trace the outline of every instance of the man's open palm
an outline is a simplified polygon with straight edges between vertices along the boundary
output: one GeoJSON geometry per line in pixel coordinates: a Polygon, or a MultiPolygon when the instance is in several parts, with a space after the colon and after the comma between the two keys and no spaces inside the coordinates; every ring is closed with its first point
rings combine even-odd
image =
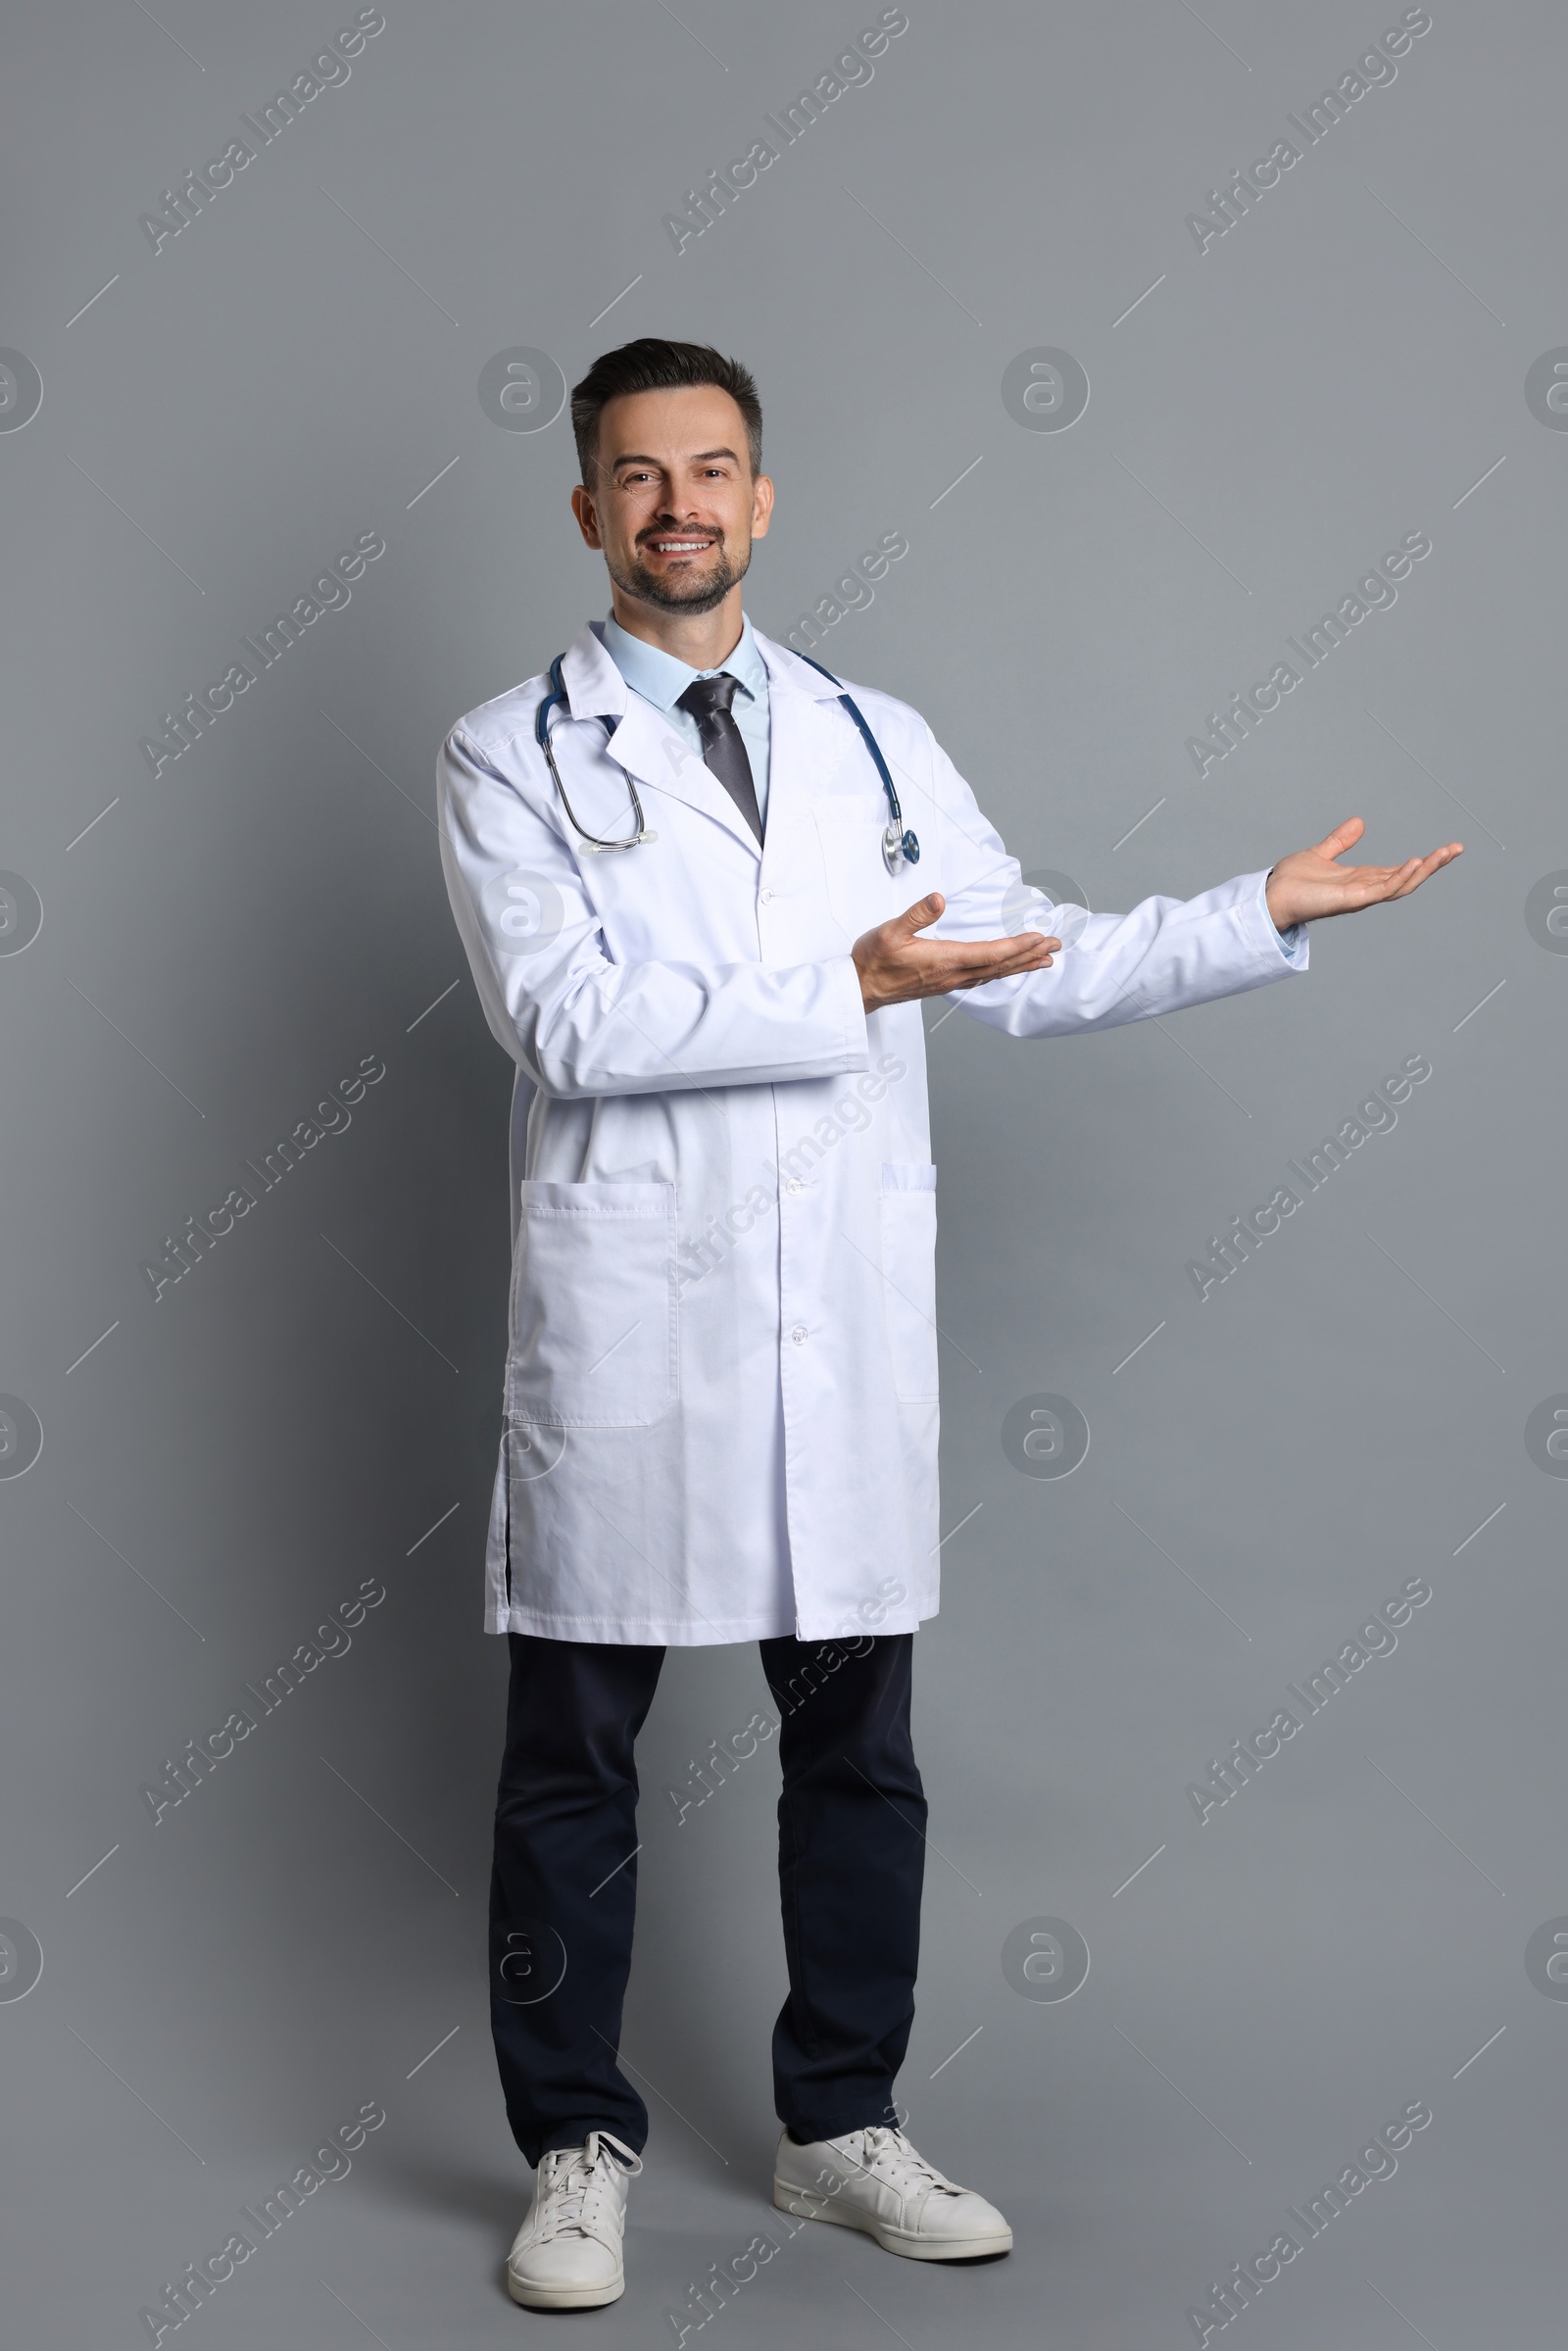
{"type": "Polygon", "coordinates": [[[1297,922],[1327,918],[1409,895],[1433,874],[1462,854],[1462,843],[1450,842],[1423,858],[1411,858],[1397,866],[1342,866],[1335,862],[1359,841],[1365,829],[1362,818],[1351,816],[1314,847],[1291,854],[1274,866],[1266,886],[1267,908],[1277,928],[1283,931],[1297,922]]]}
{"type": "Polygon", "coordinates": [[[863,1008],[868,1012],[899,1003],[976,988],[998,979],[1049,967],[1061,940],[1029,930],[1001,939],[976,942],[921,939],[918,934],[940,919],[947,906],[942,893],[935,892],[856,941],[852,954],[860,980],[863,1008]]]}

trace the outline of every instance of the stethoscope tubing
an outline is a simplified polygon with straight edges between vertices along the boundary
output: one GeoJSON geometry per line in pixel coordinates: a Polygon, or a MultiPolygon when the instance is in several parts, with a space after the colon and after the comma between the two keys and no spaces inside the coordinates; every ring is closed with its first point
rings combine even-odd
{"type": "Polygon", "coordinates": [[[536,713],[536,739],[546,758],[559,797],[582,848],[587,854],[613,854],[658,840],[657,834],[648,830],[634,781],[627,769],[623,769],[636,828],[632,835],[609,842],[588,832],[577,819],[566,793],[553,750],[550,721],[553,710],[566,699],[562,670],[564,656],[557,656],[549,669],[551,692],[543,699],[536,713]]]}
{"type": "MultiPolygon", "coordinates": [[[[564,656],[557,656],[549,667],[550,692],[542,700],[536,713],[536,740],[546,759],[561,802],[583,850],[591,854],[614,854],[658,839],[657,834],[648,830],[633,777],[622,767],[637,830],[631,836],[608,841],[589,833],[577,819],[560,774],[551,740],[551,715],[567,699],[563,677],[564,656]]],[[[883,856],[891,873],[897,871],[902,863],[918,863],[920,853],[917,835],[906,826],[893,777],[873,732],[852,696],[824,665],[804,655],[799,656],[839,689],[837,698],[858,729],[877,770],[886,795],[890,819],[883,836],[883,856]]]]}
{"type": "Polygon", "coordinates": [[[799,655],[838,689],[838,700],[857,727],[868,751],[882,782],[889,807],[890,820],[884,836],[884,856],[891,871],[896,871],[900,861],[917,863],[920,854],[917,836],[905,826],[901,806],[891,773],[873,732],[857,704],[832,672],[808,656],[799,655]]]}

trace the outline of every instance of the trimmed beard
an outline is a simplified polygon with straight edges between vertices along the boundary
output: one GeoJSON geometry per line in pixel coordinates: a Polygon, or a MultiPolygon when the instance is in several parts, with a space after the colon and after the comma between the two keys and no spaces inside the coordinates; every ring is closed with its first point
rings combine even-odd
{"type": "Polygon", "coordinates": [[[715,609],[748,572],[752,551],[749,542],[744,559],[737,564],[731,560],[726,543],[721,542],[717,568],[699,585],[684,590],[635,562],[629,570],[622,570],[606,561],[613,585],[626,595],[667,611],[701,614],[715,609]]]}

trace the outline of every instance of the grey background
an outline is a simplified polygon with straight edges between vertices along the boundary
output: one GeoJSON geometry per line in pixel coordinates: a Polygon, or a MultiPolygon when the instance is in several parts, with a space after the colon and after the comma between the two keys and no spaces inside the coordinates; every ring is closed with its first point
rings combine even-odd
{"type": "MultiPolygon", "coordinates": [[[[1526,369],[1568,338],[1561,273],[1564,45],[1554,10],[1435,0],[1431,33],[1229,233],[1200,253],[1184,222],[1399,12],[1144,0],[1081,11],[910,3],[908,32],[721,220],[677,257],[660,222],[877,12],[598,0],[568,9],[386,5],[387,30],[196,222],[155,256],[137,221],[354,12],[71,0],[14,24],[4,115],[6,342],[42,373],[41,412],[0,444],[11,679],[2,863],[40,894],[42,932],[0,965],[7,1104],[2,1387],[40,1416],[42,1456],[0,1492],[5,1555],[0,1909],[38,1937],[42,1979],[0,2010],[9,2339],[28,2350],[147,2340],[137,2313],[368,2099],[387,2124],[180,2331],[216,2345],[496,2343],[547,2325],[506,2302],[500,2261],[526,2199],[486,2040],[482,1919],[506,1651],[478,1630],[504,1335],[508,1064],[484,1031],[447,908],[430,817],[434,748],[458,714],[542,664],[606,599],[568,516],[569,431],[499,431],[475,395],[493,354],[536,346],[573,380],[599,349],[641,331],[715,339],[760,376],[779,518],[748,583],[757,621],[778,634],[884,531],[910,551],[818,653],[922,708],[1025,865],[1071,872],[1101,907],[1208,887],[1363,813],[1374,859],[1464,839],[1465,858],[1409,905],[1317,931],[1310,980],[1099,1039],[1025,1050],[953,1016],[931,1038],[945,1346],[945,1609],[917,1642],[917,1744],[933,1802],[921,2001],[903,2089],[918,2144],[1009,2211],[1018,2250],[978,2273],[887,2262],[866,2240],[808,2229],[696,2341],[1109,2346],[1193,2341],[1184,2312],[1413,2099],[1434,2124],[1235,2324],[1262,2347],[1534,2344],[1561,2312],[1566,2007],[1526,1979],[1526,1941],[1568,1907],[1560,1817],[1563,1487],[1525,1452],[1529,1412],[1564,1389],[1562,960],[1526,929],[1527,893],[1567,864],[1558,717],[1567,442],[1526,407],[1526,369]],[[1198,779],[1183,741],[1408,530],[1434,552],[1241,750],[1198,779]],[[388,547],[336,612],[154,781],[136,742],[364,531],[388,547]],[[137,1263],[367,1053],[388,1074],[277,1193],[155,1305],[137,1263]],[[1398,1641],[1202,1827],[1184,1789],[1411,1575],[1434,1591],[1398,1641]],[[1433,1076],[1254,1258],[1200,1304],[1183,1265],[1408,1054],[1433,1076]],[[138,1788],[369,1576],[388,1595],[333,1660],[156,1828],[138,1788]],[[1000,398],[1007,363],[1037,345],[1072,353],[1093,393],[1070,432],[1022,431],[1000,398]],[[1020,1477],[1000,1443],[1009,1408],[1035,1392],[1071,1398],[1093,1442],[1067,1481],[1020,1477]],[[1047,1916],[1083,1935],[1091,1973],[1063,2004],[1020,1997],[1002,1970],[1008,1935],[1047,1916]]],[[[656,2115],[622,2303],[580,2324],[608,2340],[674,2341],[666,2313],[770,2220],[767,2030],[781,1992],[768,1747],[679,1826],[664,1790],[766,1699],[753,1649],[672,1654],[644,1742],[643,1906],[626,2041],[656,2115]]]]}

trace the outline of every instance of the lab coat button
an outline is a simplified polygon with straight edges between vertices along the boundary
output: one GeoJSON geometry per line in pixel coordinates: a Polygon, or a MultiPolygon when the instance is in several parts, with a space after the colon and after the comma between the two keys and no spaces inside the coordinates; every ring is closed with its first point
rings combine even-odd
{"type": "Polygon", "coordinates": [[[786,1180],[785,1191],[791,1195],[799,1195],[804,1189],[804,1185],[801,1179],[792,1177],[786,1180]]]}
{"type": "Polygon", "coordinates": [[[798,1345],[804,1344],[808,1337],[808,1330],[803,1326],[798,1325],[793,1328],[790,1335],[793,1342],[798,1345]]]}
{"type": "Polygon", "coordinates": [[[765,887],[760,892],[760,903],[764,905],[772,903],[775,893],[770,887],[765,887]]]}

